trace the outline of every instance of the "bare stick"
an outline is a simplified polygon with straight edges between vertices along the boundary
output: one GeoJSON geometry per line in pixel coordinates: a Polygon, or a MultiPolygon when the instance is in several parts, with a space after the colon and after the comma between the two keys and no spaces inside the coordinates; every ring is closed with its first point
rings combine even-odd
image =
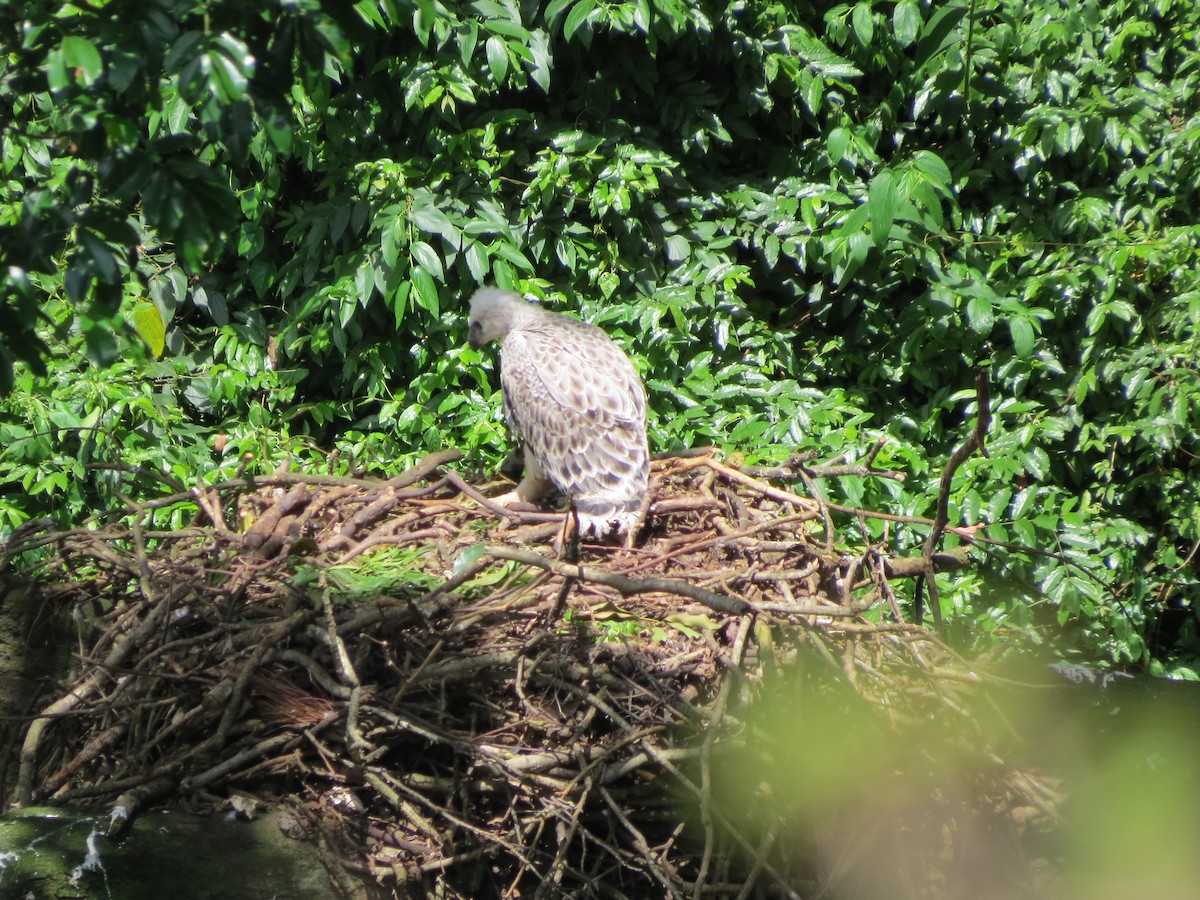
{"type": "Polygon", "coordinates": [[[934,556],[936,548],[949,522],[948,507],[953,477],[956,471],[974,452],[979,451],[986,455],[986,435],[991,422],[990,405],[990,384],[986,367],[976,375],[977,416],[974,429],[971,435],[951,456],[944,467],[940,483],[935,518],[931,529],[923,546],[922,556],[926,567],[917,588],[915,603],[915,617],[917,624],[921,624],[923,616],[920,585],[928,586],[930,607],[936,629],[940,631],[942,627],[941,610],[935,576],[934,556]]]}

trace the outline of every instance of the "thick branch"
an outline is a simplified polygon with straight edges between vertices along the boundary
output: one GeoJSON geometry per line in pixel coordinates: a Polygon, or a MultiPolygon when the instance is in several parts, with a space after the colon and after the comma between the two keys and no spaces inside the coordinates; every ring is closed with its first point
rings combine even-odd
{"type": "Polygon", "coordinates": [[[702,588],[683,581],[661,578],[648,578],[636,579],[572,563],[563,562],[535,553],[510,547],[490,545],[486,549],[486,553],[493,558],[511,560],[539,567],[556,574],[612,587],[624,596],[650,592],[672,593],[693,599],[719,612],[731,614],[744,614],[753,611],[749,603],[741,599],[702,588]]]}

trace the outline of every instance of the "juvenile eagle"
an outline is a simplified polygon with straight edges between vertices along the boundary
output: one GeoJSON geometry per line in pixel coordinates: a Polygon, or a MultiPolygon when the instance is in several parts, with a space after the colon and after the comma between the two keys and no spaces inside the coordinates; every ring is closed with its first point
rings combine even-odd
{"type": "Polygon", "coordinates": [[[496,338],[501,341],[501,382],[507,424],[524,445],[525,476],[515,490],[499,498],[497,502],[536,501],[554,487],[575,504],[583,537],[607,537],[614,532],[626,535],[635,524],[647,485],[649,465],[645,390],[628,357],[600,328],[541,308],[510,291],[484,286],[471,299],[469,318],[469,344],[476,349],[496,338]]]}

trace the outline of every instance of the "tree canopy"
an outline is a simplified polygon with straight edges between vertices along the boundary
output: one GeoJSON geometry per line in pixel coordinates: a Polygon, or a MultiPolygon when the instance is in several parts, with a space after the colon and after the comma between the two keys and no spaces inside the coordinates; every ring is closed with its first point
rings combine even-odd
{"type": "MultiPolygon", "coordinates": [[[[952,522],[987,525],[980,570],[948,579],[940,601],[960,640],[981,645],[1015,634],[1076,654],[1194,674],[1200,573],[1200,274],[1196,210],[1200,188],[1200,8],[1171,0],[794,3],[765,0],[562,0],[214,2],[98,0],[1,9],[0,166],[0,529],[48,514],[70,524],[128,492],[210,478],[255,461],[388,470],[413,455],[453,445],[490,467],[506,447],[491,356],[465,347],[464,300],[480,282],[516,288],[605,326],[632,354],[649,390],[655,450],[714,444],[763,462],[803,451],[855,459],[886,437],[879,463],[909,474],[905,483],[843,479],[839,502],[929,516],[943,460],[972,427],[975,371],[987,367],[994,400],[988,450],[955,473],[952,522]]],[[[922,529],[899,524],[885,535],[895,546],[920,546],[922,529]]]]}

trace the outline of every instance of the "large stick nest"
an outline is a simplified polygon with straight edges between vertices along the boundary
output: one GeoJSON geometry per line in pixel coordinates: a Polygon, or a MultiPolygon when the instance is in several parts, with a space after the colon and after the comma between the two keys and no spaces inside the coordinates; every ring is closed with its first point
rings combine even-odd
{"type": "MultiPolygon", "coordinates": [[[[243,811],[262,801],[288,808],[290,824],[319,846],[347,894],[438,891],[440,896],[794,896],[831,877],[829,841],[795,834],[794,798],[760,804],[761,779],[742,748],[770,746],[788,756],[752,706],[793,660],[817,692],[885,711],[885,728],[943,719],[960,736],[975,734],[960,694],[972,677],[927,630],[901,620],[896,581],[967,564],[964,551],[891,560],[878,546],[850,552],[838,545],[830,507],[816,499],[810,469],[742,470],[705,455],[655,461],[647,526],[636,549],[585,545],[578,564],[554,549],[563,515],[489,510],[449,466],[458,455],[446,452],[387,482],[277,473],[134,503],[99,527],[20,538],[9,551],[54,548],[39,575],[48,599],[75,611],[78,650],[71,669],[24,733],[14,794],[17,803],[109,804],[116,829],[151,802],[234,803],[243,811]],[[191,526],[162,531],[160,522],[190,503],[196,510],[191,526]]],[[[1000,767],[971,791],[996,797],[1011,774],[1000,767]]],[[[905,815],[905,829],[934,828],[943,854],[945,825],[915,822],[924,814],[905,815]]],[[[912,895],[937,896],[921,875],[912,895]]]]}

